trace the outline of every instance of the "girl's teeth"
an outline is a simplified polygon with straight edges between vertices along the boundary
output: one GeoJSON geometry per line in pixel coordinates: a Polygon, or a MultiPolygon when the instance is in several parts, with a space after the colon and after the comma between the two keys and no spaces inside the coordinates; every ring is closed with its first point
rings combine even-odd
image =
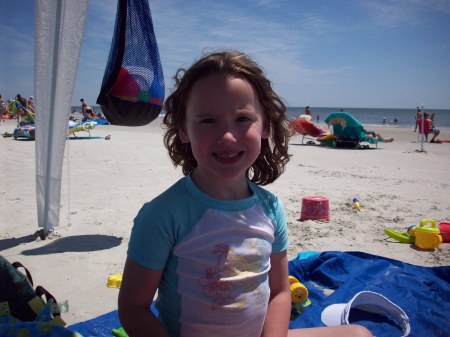
{"type": "Polygon", "coordinates": [[[234,154],[220,154],[219,157],[228,159],[231,158],[237,157],[239,155],[236,153],[234,154]]]}

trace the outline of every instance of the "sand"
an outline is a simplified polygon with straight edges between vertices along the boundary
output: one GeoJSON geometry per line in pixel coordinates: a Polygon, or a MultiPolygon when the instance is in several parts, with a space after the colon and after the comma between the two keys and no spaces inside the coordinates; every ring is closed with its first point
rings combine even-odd
{"type": "MultiPolygon", "coordinates": [[[[162,131],[159,119],[149,125],[141,127],[98,126],[91,132],[92,138],[72,139],[67,142],[63,170],[60,224],[48,239],[42,241],[34,235],[37,225],[35,186],[35,142],[16,140],[0,137],[0,253],[10,261],[20,261],[30,269],[36,284],[44,285],[60,301],[68,300],[69,310],[62,316],[69,325],[92,318],[116,309],[118,288],[107,288],[108,276],[122,272],[133,219],[143,203],[150,200],[163,191],[182,176],[181,170],[173,168],[162,142],[162,131]]],[[[450,222],[450,204],[448,195],[450,180],[450,144],[425,144],[425,152],[419,152],[418,134],[407,128],[365,126],[379,132],[386,137],[395,137],[394,143],[380,143],[377,149],[356,150],[336,149],[302,144],[302,136],[296,135],[291,140],[290,152],[292,156],[285,173],[267,188],[280,197],[286,209],[291,245],[288,252],[290,260],[303,251],[362,251],[422,266],[437,266],[450,265],[450,243],[445,243],[430,251],[422,251],[412,245],[395,242],[383,234],[384,227],[403,231],[425,218],[450,222]],[[330,222],[299,221],[303,196],[307,196],[323,196],[329,199],[330,222]],[[359,197],[362,212],[352,208],[352,197],[359,197]]],[[[14,121],[0,122],[0,134],[14,131],[14,121]]],[[[450,139],[450,130],[441,130],[440,139],[450,139]]],[[[79,133],[85,138],[88,133],[79,133]]]]}

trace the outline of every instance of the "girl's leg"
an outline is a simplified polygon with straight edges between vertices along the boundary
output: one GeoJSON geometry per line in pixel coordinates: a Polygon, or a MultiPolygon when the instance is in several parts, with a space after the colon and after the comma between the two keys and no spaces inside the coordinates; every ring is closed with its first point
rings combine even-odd
{"type": "Polygon", "coordinates": [[[373,337],[369,330],[364,327],[360,325],[340,325],[342,326],[323,327],[317,328],[295,329],[288,331],[288,337],[373,337]]]}

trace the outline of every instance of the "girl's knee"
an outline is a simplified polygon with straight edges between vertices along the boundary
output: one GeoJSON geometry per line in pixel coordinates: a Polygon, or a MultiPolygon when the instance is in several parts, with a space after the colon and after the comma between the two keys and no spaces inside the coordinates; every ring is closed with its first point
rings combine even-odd
{"type": "Polygon", "coordinates": [[[352,336],[355,337],[373,337],[372,333],[365,327],[360,325],[351,325],[352,329],[352,336]]]}
{"type": "Polygon", "coordinates": [[[288,337],[374,337],[369,330],[363,326],[359,325],[339,325],[341,326],[321,327],[311,328],[297,329],[289,330],[288,337]]]}

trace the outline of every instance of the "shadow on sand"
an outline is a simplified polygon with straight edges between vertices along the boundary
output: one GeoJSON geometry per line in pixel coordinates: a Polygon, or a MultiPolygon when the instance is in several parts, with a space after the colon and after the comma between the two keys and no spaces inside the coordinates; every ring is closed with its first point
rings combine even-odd
{"type": "MultiPolygon", "coordinates": [[[[81,252],[96,251],[108,249],[118,246],[122,243],[122,239],[123,238],[109,235],[94,234],[92,235],[79,235],[54,239],[44,246],[32,249],[22,251],[21,254],[26,255],[42,255],[69,252],[81,252]]],[[[36,234],[30,235],[19,238],[13,238],[0,240],[0,251],[19,245],[23,243],[27,243],[35,241],[37,237],[36,234]]]]}
{"type": "Polygon", "coordinates": [[[35,241],[38,236],[37,231],[35,234],[23,236],[24,237],[14,238],[0,239],[0,251],[12,248],[21,244],[28,243],[35,241]]]}

